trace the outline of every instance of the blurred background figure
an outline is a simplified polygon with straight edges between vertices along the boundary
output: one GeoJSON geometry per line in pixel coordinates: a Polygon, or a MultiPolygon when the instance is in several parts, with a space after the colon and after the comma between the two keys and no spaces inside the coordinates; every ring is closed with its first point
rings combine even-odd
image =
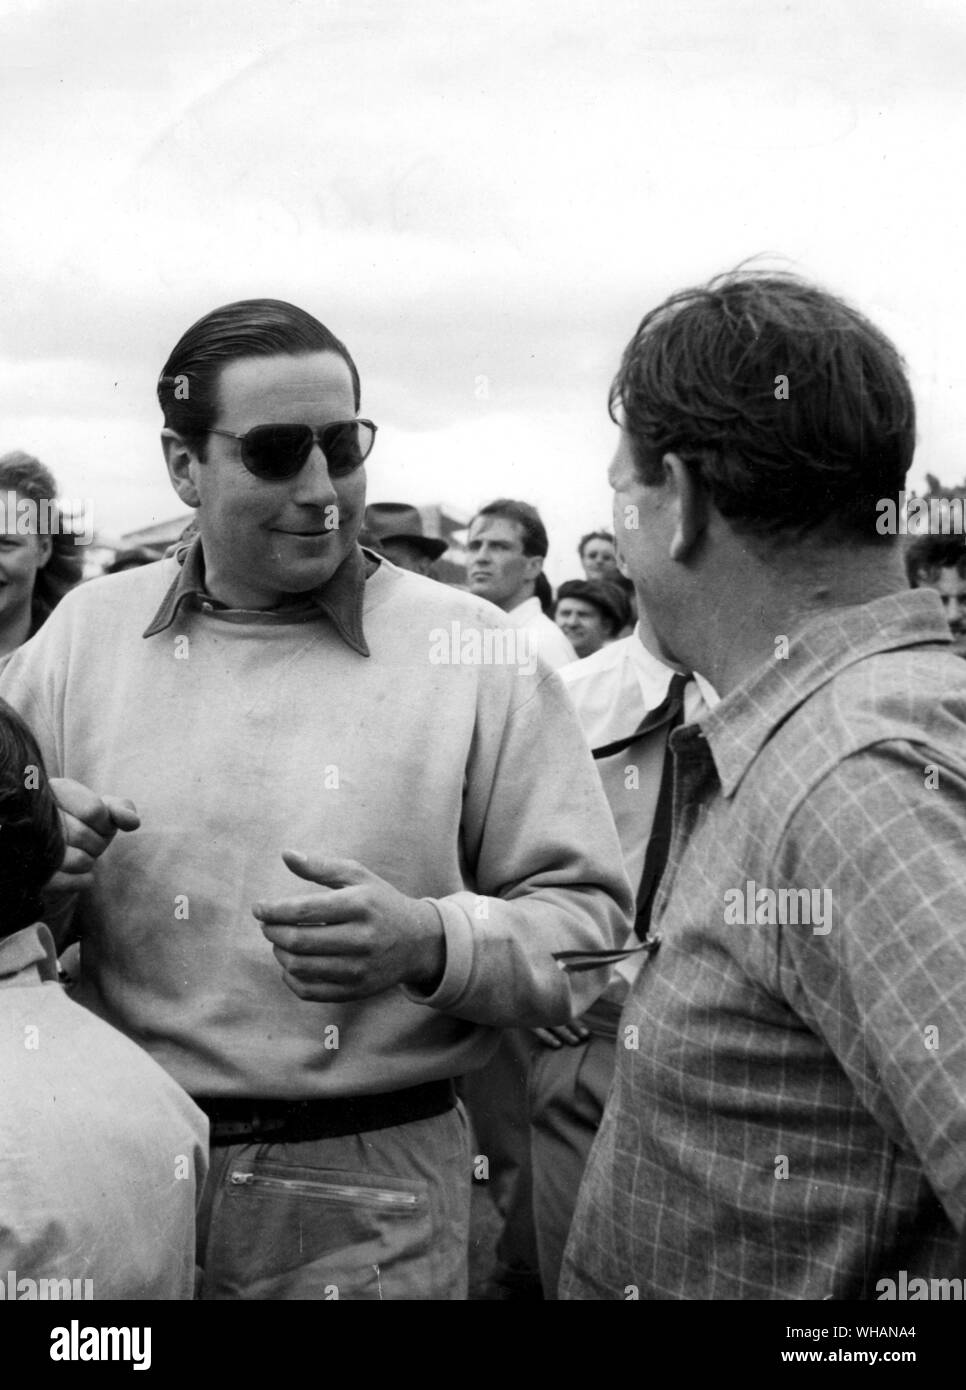
{"type": "Polygon", "coordinates": [[[632,582],[622,563],[619,549],[612,532],[602,529],[585,534],[580,541],[577,549],[587,582],[606,582],[617,586],[623,592],[627,614],[626,619],[616,637],[630,636],[639,616],[632,582]]]}
{"type": "Polygon", "coordinates": [[[581,538],[578,548],[579,556],[587,581],[608,580],[615,580],[619,577],[617,549],[614,536],[609,531],[602,530],[591,532],[581,538]]]}
{"type": "MultiPolygon", "coordinates": [[[[526,1029],[505,1029],[493,1058],[480,1070],[463,1078],[462,1095],[472,1122],[477,1152],[487,1157],[491,1195],[501,1223],[496,1245],[496,1263],[481,1297],[488,1300],[539,1301],[542,1297],[534,1219],[530,1153],[529,1111],[527,1097],[530,1058],[538,1043],[526,1029]]],[[[468,590],[502,609],[514,627],[529,634],[532,650],[555,669],[575,662],[574,649],[550,616],[553,594],[542,568],[549,549],[548,534],[537,509],[527,502],[501,497],[480,509],[470,522],[466,547],[468,590]]]]}
{"type": "Polygon", "coordinates": [[[554,611],[554,619],[581,659],[590,656],[618,637],[628,623],[629,607],[622,589],[615,583],[608,580],[599,581],[571,580],[561,585],[557,593],[554,611]]]}
{"type": "Polygon", "coordinates": [[[27,641],[39,628],[65,593],[79,582],[82,576],[82,560],[72,532],[62,532],[55,507],[51,513],[50,534],[40,534],[36,516],[29,520],[16,504],[27,498],[35,503],[55,501],[57,489],[53,475],[39,460],[18,450],[0,457],[0,657],[5,656],[27,641]],[[11,507],[5,504],[15,498],[17,502],[11,507]]]}
{"type": "Polygon", "coordinates": [[[912,588],[931,588],[939,594],[954,639],[953,650],[962,657],[966,657],[966,538],[961,535],[922,535],[910,544],[905,556],[907,574],[912,588]]]}
{"type": "Polygon", "coordinates": [[[425,535],[422,518],[417,508],[409,503],[374,503],[366,507],[364,525],[359,537],[360,543],[381,554],[398,567],[424,576],[434,577],[433,564],[447,551],[448,543],[444,540],[425,535]]]}

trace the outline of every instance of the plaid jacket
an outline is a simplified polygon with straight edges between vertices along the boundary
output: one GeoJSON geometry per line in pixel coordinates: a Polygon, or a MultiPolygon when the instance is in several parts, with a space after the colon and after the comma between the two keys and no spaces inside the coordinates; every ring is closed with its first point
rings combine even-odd
{"type": "Polygon", "coordinates": [[[676,776],[673,844],[652,927],[663,939],[633,986],[619,1027],[617,1075],[585,1175],[564,1266],[560,1295],[573,1298],[875,1299],[878,1280],[951,1275],[958,1227],[966,1215],[966,662],[952,655],[940,605],[932,592],[910,591],[815,619],[792,641],[788,657],[763,666],[700,722],[675,733],[676,776]]]}

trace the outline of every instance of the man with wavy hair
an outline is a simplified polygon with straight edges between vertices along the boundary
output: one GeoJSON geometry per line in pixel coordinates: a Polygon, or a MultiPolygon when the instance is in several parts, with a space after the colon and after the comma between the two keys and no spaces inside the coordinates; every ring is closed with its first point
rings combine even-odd
{"type": "Polygon", "coordinates": [[[853,307],[793,276],[745,271],[675,295],[646,316],[624,353],[610,400],[621,434],[610,472],[619,545],[664,661],[707,678],[722,698],[714,710],[674,732],[673,828],[666,871],[651,918],[652,941],[620,1019],[616,1077],[586,1171],[564,1261],[561,1291],[568,1298],[849,1299],[872,1297],[880,1277],[949,1275],[966,1209],[966,685],[936,593],[909,590],[897,539],[876,532],[877,501],[900,492],[915,448],[914,404],[902,362],[891,342],[853,307]],[[797,910],[804,893],[832,905],[820,924],[797,910]]]}

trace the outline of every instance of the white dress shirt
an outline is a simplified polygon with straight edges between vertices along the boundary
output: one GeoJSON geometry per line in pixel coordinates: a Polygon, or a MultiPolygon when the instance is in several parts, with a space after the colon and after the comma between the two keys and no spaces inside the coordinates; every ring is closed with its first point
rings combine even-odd
{"type": "MultiPolygon", "coordinates": [[[[598,749],[632,735],[645,716],[665,701],[675,669],[656,657],[642,643],[639,624],[630,636],[611,643],[589,657],[564,667],[559,673],[574,704],[585,735],[592,749],[598,749]]],[[[668,733],[663,727],[616,754],[596,762],[619,834],[626,872],[635,891],[640,881],[658,797],[668,733]]],[[[694,723],[718,703],[716,691],[698,674],[685,687],[684,722],[694,723]]],[[[635,955],[614,968],[625,981],[634,976],[643,956],[635,955]]],[[[637,944],[632,935],[627,944],[637,944]]]]}
{"type": "Polygon", "coordinates": [[[577,660],[575,650],[560,628],[544,614],[539,599],[533,596],[508,612],[506,616],[515,627],[529,631],[534,635],[537,653],[551,668],[558,669],[577,660]]]}

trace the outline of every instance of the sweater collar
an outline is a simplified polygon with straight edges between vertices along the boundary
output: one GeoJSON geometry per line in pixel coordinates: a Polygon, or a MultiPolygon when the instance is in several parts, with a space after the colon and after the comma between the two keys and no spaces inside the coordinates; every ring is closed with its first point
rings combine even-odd
{"type": "Polygon", "coordinates": [[[271,610],[248,610],[232,608],[211,596],[206,589],[202,537],[198,534],[178,557],[180,568],[152,620],[143,633],[145,639],[169,629],[184,606],[204,607],[205,611],[223,618],[244,615],[258,621],[296,620],[324,615],[329,619],[347,645],[362,656],[370,655],[363,628],[363,609],[366,579],[376,561],[356,545],[327,583],[303,595],[293,596],[292,602],[271,610]]]}

